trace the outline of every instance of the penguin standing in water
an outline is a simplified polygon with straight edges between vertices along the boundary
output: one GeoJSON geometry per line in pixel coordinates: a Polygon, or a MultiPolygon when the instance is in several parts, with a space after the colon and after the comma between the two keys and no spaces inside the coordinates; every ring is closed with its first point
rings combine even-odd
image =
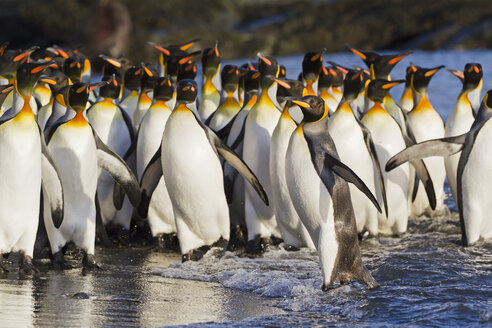
{"type": "Polygon", "coordinates": [[[100,139],[85,117],[85,109],[91,89],[107,84],[107,82],[101,82],[94,85],[83,83],[76,83],[69,88],[67,99],[67,113],[58,121],[57,126],[47,138],[48,148],[53,155],[53,159],[59,170],[62,182],[65,200],[64,220],[58,229],[51,222],[49,213],[44,212],[44,220],[53,255],[55,268],[63,269],[68,267],[65,263],[62,248],[70,241],[83,251],[83,264],[85,268],[98,268],[94,255],[96,224],[96,208],[95,201],[99,167],[110,173],[114,180],[120,184],[129,197],[133,205],[137,206],[140,201],[140,193],[137,180],[125,162],[107,146],[100,139]]]}
{"type": "MultiPolygon", "coordinates": [[[[276,58],[259,54],[259,69],[261,81],[261,93],[256,103],[249,112],[245,124],[244,140],[243,149],[243,156],[244,160],[257,175],[261,183],[265,188],[267,194],[271,196],[270,174],[269,167],[269,157],[271,136],[281,114],[280,108],[276,100],[277,88],[277,83],[274,79],[278,76],[279,68],[276,58]]],[[[265,204],[250,185],[246,184],[245,189],[245,215],[248,233],[248,243],[247,252],[253,254],[261,252],[265,245],[269,243],[271,237],[280,238],[273,207],[265,204]]]]}
{"type": "MultiPolygon", "coordinates": [[[[91,126],[96,132],[103,143],[119,156],[126,159],[133,150],[132,144],[134,139],[133,130],[130,119],[122,109],[115,103],[120,94],[121,88],[121,84],[118,78],[114,75],[103,77],[103,81],[109,82],[100,88],[99,93],[100,100],[88,109],[86,115],[91,126]]],[[[98,180],[97,195],[101,211],[102,223],[123,240],[128,237],[130,225],[133,209],[129,203],[122,205],[119,199],[118,204],[114,204],[114,189],[119,187],[115,185],[115,181],[109,173],[101,171],[98,180]]]]}
{"type": "Polygon", "coordinates": [[[205,49],[202,54],[202,72],[203,76],[200,105],[199,110],[200,117],[203,122],[207,122],[217,109],[219,106],[221,98],[220,91],[220,77],[221,59],[217,41],[214,47],[205,49]]]}
{"type": "Polygon", "coordinates": [[[198,91],[196,82],[192,80],[181,80],[177,86],[177,103],[176,107],[169,117],[163,135],[161,148],[149,163],[141,181],[143,196],[140,208],[141,215],[145,218],[149,201],[162,173],[166,184],[173,206],[174,214],[183,261],[200,259],[204,251],[214,244],[224,247],[229,239],[230,226],[228,208],[224,192],[223,175],[219,154],[242,174],[254,187],[264,202],[268,205],[268,198],[260,183],[248,166],[229,148],[223,144],[213,131],[202,123],[195,108],[190,109],[188,105],[195,103],[198,91]]]}
{"type": "MultiPolygon", "coordinates": [[[[474,121],[474,113],[477,112],[472,105],[471,101],[476,94],[480,95],[483,74],[481,65],[474,63],[467,63],[463,72],[451,71],[451,73],[459,78],[463,84],[462,90],[459,95],[455,106],[453,110],[446,120],[444,137],[450,137],[459,135],[468,132],[474,121]]],[[[444,159],[447,179],[455,201],[457,204],[457,187],[456,178],[460,154],[459,153],[448,156],[444,159]]]]}
{"type": "MultiPolygon", "coordinates": [[[[174,91],[174,85],[169,77],[160,77],[154,90],[154,102],[149,109],[142,120],[138,133],[136,147],[136,167],[137,177],[141,180],[145,169],[152,157],[160,147],[163,134],[166,123],[172,111],[165,103],[172,98],[174,91]]],[[[157,243],[158,249],[166,249],[176,247],[172,244],[176,231],[176,227],[171,199],[163,177],[161,177],[150,201],[148,213],[148,219],[152,235],[157,243]]]]}
{"type": "Polygon", "coordinates": [[[469,246],[481,239],[490,240],[492,236],[492,222],[490,215],[492,208],[492,201],[490,197],[490,188],[492,181],[490,174],[483,174],[492,170],[492,150],[490,141],[492,137],[492,90],[489,90],[485,96],[476,118],[470,130],[463,135],[425,141],[407,148],[390,159],[386,165],[386,170],[391,170],[408,161],[433,156],[447,156],[461,152],[457,173],[457,202],[460,218],[463,246],[469,246]]]}
{"type": "Polygon", "coordinates": [[[318,252],[323,276],[323,290],[330,288],[337,282],[346,283],[354,278],[372,288],[378,287],[377,283],[368,271],[364,268],[360,255],[356,224],[347,181],[357,186],[373,203],[376,208],[381,211],[377,201],[374,196],[360,178],[347,166],[341,162],[338,156],[336,147],[327,130],[327,111],[322,99],[316,96],[307,96],[300,98],[290,99],[303,109],[304,117],[301,123],[292,134],[287,150],[286,159],[286,175],[289,192],[295,208],[301,220],[309,233],[318,252]]]}
{"type": "MultiPolygon", "coordinates": [[[[428,69],[412,66],[413,73],[411,79],[415,106],[409,114],[407,123],[413,133],[416,142],[420,142],[444,137],[444,124],[442,119],[430,102],[428,96],[428,85],[431,79],[443,66],[428,69]]],[[[416,182],[419,184],[415,198],[412,195],[411,214],[417,216],[426,213],[432,214],[444,210],[444,200],[445,196],[444,189],[444,182],[446,174],[443,158],[437,157],[427,158],[423,161],[427,167],[433,183],[436,200],[436,211],[432,210],[421,184],[421,182],[416,182]]],[[[410,181],[410,192],[414,193],[414,187],[415,180],[411,172],[410,181]]]]}
{"type": "MultiPolygon", "coordinates": [[[[270,180],[272,188],[272,202],[275,209],[275,217],[284,242],[288,249],[297,249],[304,247],[315,248],[310,236],[300,220],[298,215],[293,205],[289,193],[285,173],[285,159],[288,145],[292,132],[296,129],[297,125],[291,117],[288,110],[293,106],[298,107],[292,102],[287,100],[282,114],[272,134],[270,146],[270,180]]],[[[304,86],[301,81],[293,80],[277,80],[278,85],[278,93],[285,97],[301,97],[304,90],[304,86]]]]}
{"type": "MultiPolygon", "coordinates": [[[[63,191],[58,172],[48,151],[31,107],[31,101],[34,85],[48,66],[55,62],[46,63],[26,63],[19,66],[14,77],[13,106],[0,117],[0,184],[0,255],[12,252],[20,252],[19,271],[26,274],[30,274],[39,271],[32,265],[32,259],[39,219],[41,188],[46,202],[45,211],[50,212],[51,226],[59,227],[63,220],[64,203],[63,191]]],[[[0,263],[0,273],[7,271],[0,263]]]]}
{"type": "MultiPolygon", "coordinates": [[[[373,142],[370,131],[359,121],[350,105],[359,97],[359,93],[362,88],[362,71],[349,71],[345,78],[343,99],[335,112],[330,118],[327,125],[328,131],[333,141],[337,147],[338,154],[341,160],[352,168],[374,194],[380,195],[380,199],[384,205],[387,214],[387,206],[385,188],[378,155],[373,142]]],[[[350,185],[349,189],[358,230],[359,234],[366,230],[372,236],[378,236],[378,216],[377,211],[363,192],[358,189],[354,185],[350,185]]]]}

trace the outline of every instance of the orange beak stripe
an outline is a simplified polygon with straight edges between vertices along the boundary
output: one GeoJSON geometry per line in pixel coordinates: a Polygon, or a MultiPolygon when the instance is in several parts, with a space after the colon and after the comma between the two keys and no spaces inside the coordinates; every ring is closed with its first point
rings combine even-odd
{"type": "Polygon", "coordinates": [[[399,82],[394,82],[390,83],[387,83],[382,86],[383,89],[389,89],[401,83],[399,82]]]}
{"type": "Polygon", "coordinates": [[[0,92],[3,94],[4,94],[8,93],[14,89],[14,86],[12,85],[8,87],[7,87],[0,92]]]}
{"type": "Polygon", "coordinates": [[[303,101],[296,100],[292,100],[292,102],[293,102],[297,105],[303,108],[310,108],[310,105],[307,103],[303,101]]]}
{"type": "Polygon", "coordinates": [[[152,72],[146,67],[144,65],[143,68],[145,72],[148,76],[153,76],[152,72]]]}
{"type": "Polygon", "coordinates": [[[289,84],[281,80],[277,79],[274,80],[281,86],[287,89],[289,89],[292,87],[289,84]]]}
{"type": "Polygon", "coordinates": [[[195,42],[193,41],[191,42],[190,42],[181,46],[180,49],[184,51],[188,50],[190,48],[194,45],[195,42]]]}
{"type": "Polygon", "coordinates": [[[31,70],[31,73],[34,74],[44,70],[47,66],[48,65],[43,65],[36,67],[31,70]]]}
{"type": "Polygon", "coordinates": [[[390,60],[388,62],[389,65],[393,65],[397,63],[407,56],[406,53],[405,55],[401,55],[390,60]]]}
{"type": "Polygon", "coordinates": [[[28,55],[30,53],[28,52],[24,52],[20,54],[13,58],[13,61],[16,62],[22,59],[28,55]]]}
{"type": "Polygon", "coordinates": [[[63,50],[61,49],[57,49],[58,54],[62,57],[66,59],[67,58],[69,58],[68,54],[63,50]]]}
{"type": "Polygon", "coordinates": [[[45,78],[41,78],[43,79],[40,79],[40,81],[51,85],[56,85],[56,81],[52,79],[45,78]]]}
{"type": "Polygon", "coordinates": [[[158,45],[154,45],[155,48],[163,53],[168,56],[170,55],[170,51],[167,49],[158,45]]]}
{"type": "Polygon", "coordinates": [[[271,65],[272,65],[271,61],[265,57],[261,56],[263,57],[260,57],[260,61],[261,60],[266,63],[266,64],[270,66],[271,65]]]}
{"type": "Polygon", "coordinates": [[[479,73],[479,68],[478,67],[474,65],[474,69],[477,74],[479,73]]]}
{"type": "Polygon", "coordinates": [[[366,58],[367,58],[365,54],[364,54],[360,51],[354,48],[350,48],[351,51],[360,57],[364,60],[366,60],[366,58]]]}

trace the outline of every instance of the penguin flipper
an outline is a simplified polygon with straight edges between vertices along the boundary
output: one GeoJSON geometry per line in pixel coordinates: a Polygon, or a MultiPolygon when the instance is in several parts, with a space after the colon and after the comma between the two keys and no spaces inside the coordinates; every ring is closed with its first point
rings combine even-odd
{"type": "Polygon", "coordinates": [[[98,165],[109,173],[113,178],[124,190],[133,206],[138,206],[141,198],[139,185],[136,178],[124,160],[103,143],[97,135],[93,128],[93,133],[96,145],[98,165]]]}
{"type": "Polygon", "coordinates": [[[365,143],[374,163],[378,177],[378,182],[380,186],[381,196],[382,196],[383,204],[385,211],[386,218],[388,218],[388,207],[386,191],[384,183],[384,179],[379,159],[377,153],[370,131],[357,119],[363,133],[365,143]]]}
{"type": "Polygon", "coordinates": [[[119,210],[122,208],[124,199],[124,191],[120,184],[116,182],[114,183],[113,196],[113,203],[116,209],[119,210]]]}
{"type": "Polygon", "coordinates": [[[318,174],[326,187],[329,191],[332,190],[333,178],[333,173],[334,173],[347,182],[354,184],[356,187],[368,197],[380,213],[382,212],[378,201],[363,181],[346,165],[339,160],[335,145],[329,134],[325,133],[324,137],[315,133],[311,138],[311,133],[304,128],[304,136],[307,142],[311,155],[311,159],[318,174]]]}
{"type": "Polygon", "coordinates": [[[132,153],[136,150],[137,138],[133,127],[131,118],[125,110],[123,110],[119,105],[118,108],[120,111],[122,115],[126,125],[129,132],[131,143],[129,148],[123,157],[125,160],[129,158],[132,153]]]}
{"type": "Polygon", "coordinates": [[[44,197],[47,197],[51,211],[51,216],[53,223],[56,228],[60,227],[63,221],[64,213],[64,199],[63,188],[60,175],[50,154],[46,146],[42,132],[39,130],[41,142],[42,158],[42,165],[41,169],[42,177],[42,188],[44,197]]]}
{"type": "Polygon", "coordinates": [[[458,152],[463,149],[463,146],[467,133],[457,136],[430,140],[415,144],[403,150],[388,160],[385,167],[385,171],[389,171],[408,161],[421,159],[426,157],[437,156],[449,156],[458,152]]]}
{"type": "Polygon", "coordinates": [[[163,175],[161,159],[161,148],[160,146],[154,155],[147,165],[144,171],[140,182],[141,194],[141,200],[138,209],[140,216],[144,218],[147,217],[148,211],[149,206],[152,195],[157,186],[162,175],[163,175]]]}

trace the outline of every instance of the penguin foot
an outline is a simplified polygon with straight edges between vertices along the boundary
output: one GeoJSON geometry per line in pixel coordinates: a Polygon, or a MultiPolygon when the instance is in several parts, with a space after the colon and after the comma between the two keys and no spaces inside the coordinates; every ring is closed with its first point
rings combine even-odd
{"type": "Polygon", "coordinates": [[[253,240],[249,240],[246,246],[246,254],[253,257],[258,256],[264,253],[267,249],[267,248],[270,243],[270,239],[268,238],[263,238],[259,236],[261,235],[257,235],[253,240]]]}
{"type": "Polygon", "coordinates": [[[82,261],[84,269],[93,270],[102,270],[102,268],[96,262],[94,254],[92,254],[84,253],[84,255],[82,261]]]}
{"type": "Polygon", "coordinates": [[[284,247],[283,247],[286,251],[291,252],[299,251],[300,249],[300,248],[290,245],[284,245],[284,247]]]}
{"type": "Polygon", "coordinates": [[[182,255],[182,263],[183,263],[190,260],[193,261],[199,261],[205,254],[210,248],[209,246],[203,246],[197,249],[191,250],[187,253],[182,255]]]}
{"type": "Polygon", "coordinates": [[[68,270],[72,269],[72,266],[66,263],[63,252],[61,250],[53,254],[53,265],[55,269],[56,270],[60,271],[64,270],[68,270]]]}
{"type": "Polygon", "coordinates": [[[29,275],[36,274],[40,272],[33,264],[32,261],[32,257],[27,255],[23,252],[20,253],[19,264],[19,273],[22,274],[29,275]]]}
{"type": "Polygon", "coordinates": [[[6,266],[2,261],[1,259],[0,261],[0,275],[2,275],[8,273],[9,271],[6,266]]]}
{"type": "Polygon", "coordinates": [[[274,246],[276,246],[280,245],[283,241],[283,240],[284,239],[273,236],[271,236],[270,240],[269,241],[270,244],[274,246]]]}
{"type": "Polygon", "coordinates": [[[153,237],[154,251],[157,252],[161,252],[178,251],[179,249],[179,242],[176,234],[172,233],[168,234],[163,233],[153,237]]]}
{"type": "Polygon", "coordinates": [[[370,234],[369,231],[365,230],[362,232],[358,233],[358,240],[361,241],[366,239],[369,238],[370,234]]]}
{"type": "Polygon", "coordinates": [[[245,248],[247,243],[245,229],[241,225],[238,225],[231,227],[230,238],[230,240],[228,244],[228,249],[230,252],[245,248]]]}

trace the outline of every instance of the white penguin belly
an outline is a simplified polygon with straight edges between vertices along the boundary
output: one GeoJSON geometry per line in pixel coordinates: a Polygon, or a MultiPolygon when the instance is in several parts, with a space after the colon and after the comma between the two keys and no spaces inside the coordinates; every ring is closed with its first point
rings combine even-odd
{"type": "Polygon", "coordinates": [[[300,248],[305,247],[314,248],[314,245],[309,234],[300,219],[291,200],[289,192],[285,173],[286,159],[286,154],[291,134],[296,128],[296,124],[289,118],[284,118],[282,115],[272,135],[270,147],[270,178],[272,189],[272,202],[275,208],[275,217],[284,242],[288,245],[300,248]]]}
{"type": "Polygon", "coordinates": [[[223,174],[219,159],[211,147],[203,129],[199,126],[190,110],[176,109],[169,118],[165,129],[162,144],[162,162],[164,179],[173,205],[178,237],[180,242],[181,252],[184,254],[193,249],[206,245],[210,245],[221,237],[227,240],[229,239],[229,219],[227,203],[225,198],[223,182],[223,174]]]}
{"type": "Polygon", "coordinates": [[[33,118],[17,117],[0,126],[0,181],[0,253],[21,250],[32,257],[35,238],[38,225],[41,183],[41,148],[39,131],[33,118]]]}
{"type": "Polygon", "coordinates": [[[45,224],[54,254],[69,241],[73,241],[77,246],[85,250],[90,254],[94,254],[95,230],[95,216],[96,212],[94,200],[96,191],[98,170],[95,143],[91,129],[88,125],[84,126],[74,126],[69,122],[58,128],[53,135],[48,146],[59,172],[64,192],[64,219],[59,229],[55,229],[51,221],[45,219],[45,224]]]}
{"type": "Polygon", "coordinates": [[[461,179],[462,187],[461,193],[463,198],[463,212],[465,229],[467,237],[468,244],[472,244],[481,238],[486,239],[492,238],[492,219],[490,215],[492,208],[492,199],[490,196],[490,190],[492,183],[492,149],[490,141],[492,138],[492,121],[489,120],[481,129],[476,138],[461,179]]]}

